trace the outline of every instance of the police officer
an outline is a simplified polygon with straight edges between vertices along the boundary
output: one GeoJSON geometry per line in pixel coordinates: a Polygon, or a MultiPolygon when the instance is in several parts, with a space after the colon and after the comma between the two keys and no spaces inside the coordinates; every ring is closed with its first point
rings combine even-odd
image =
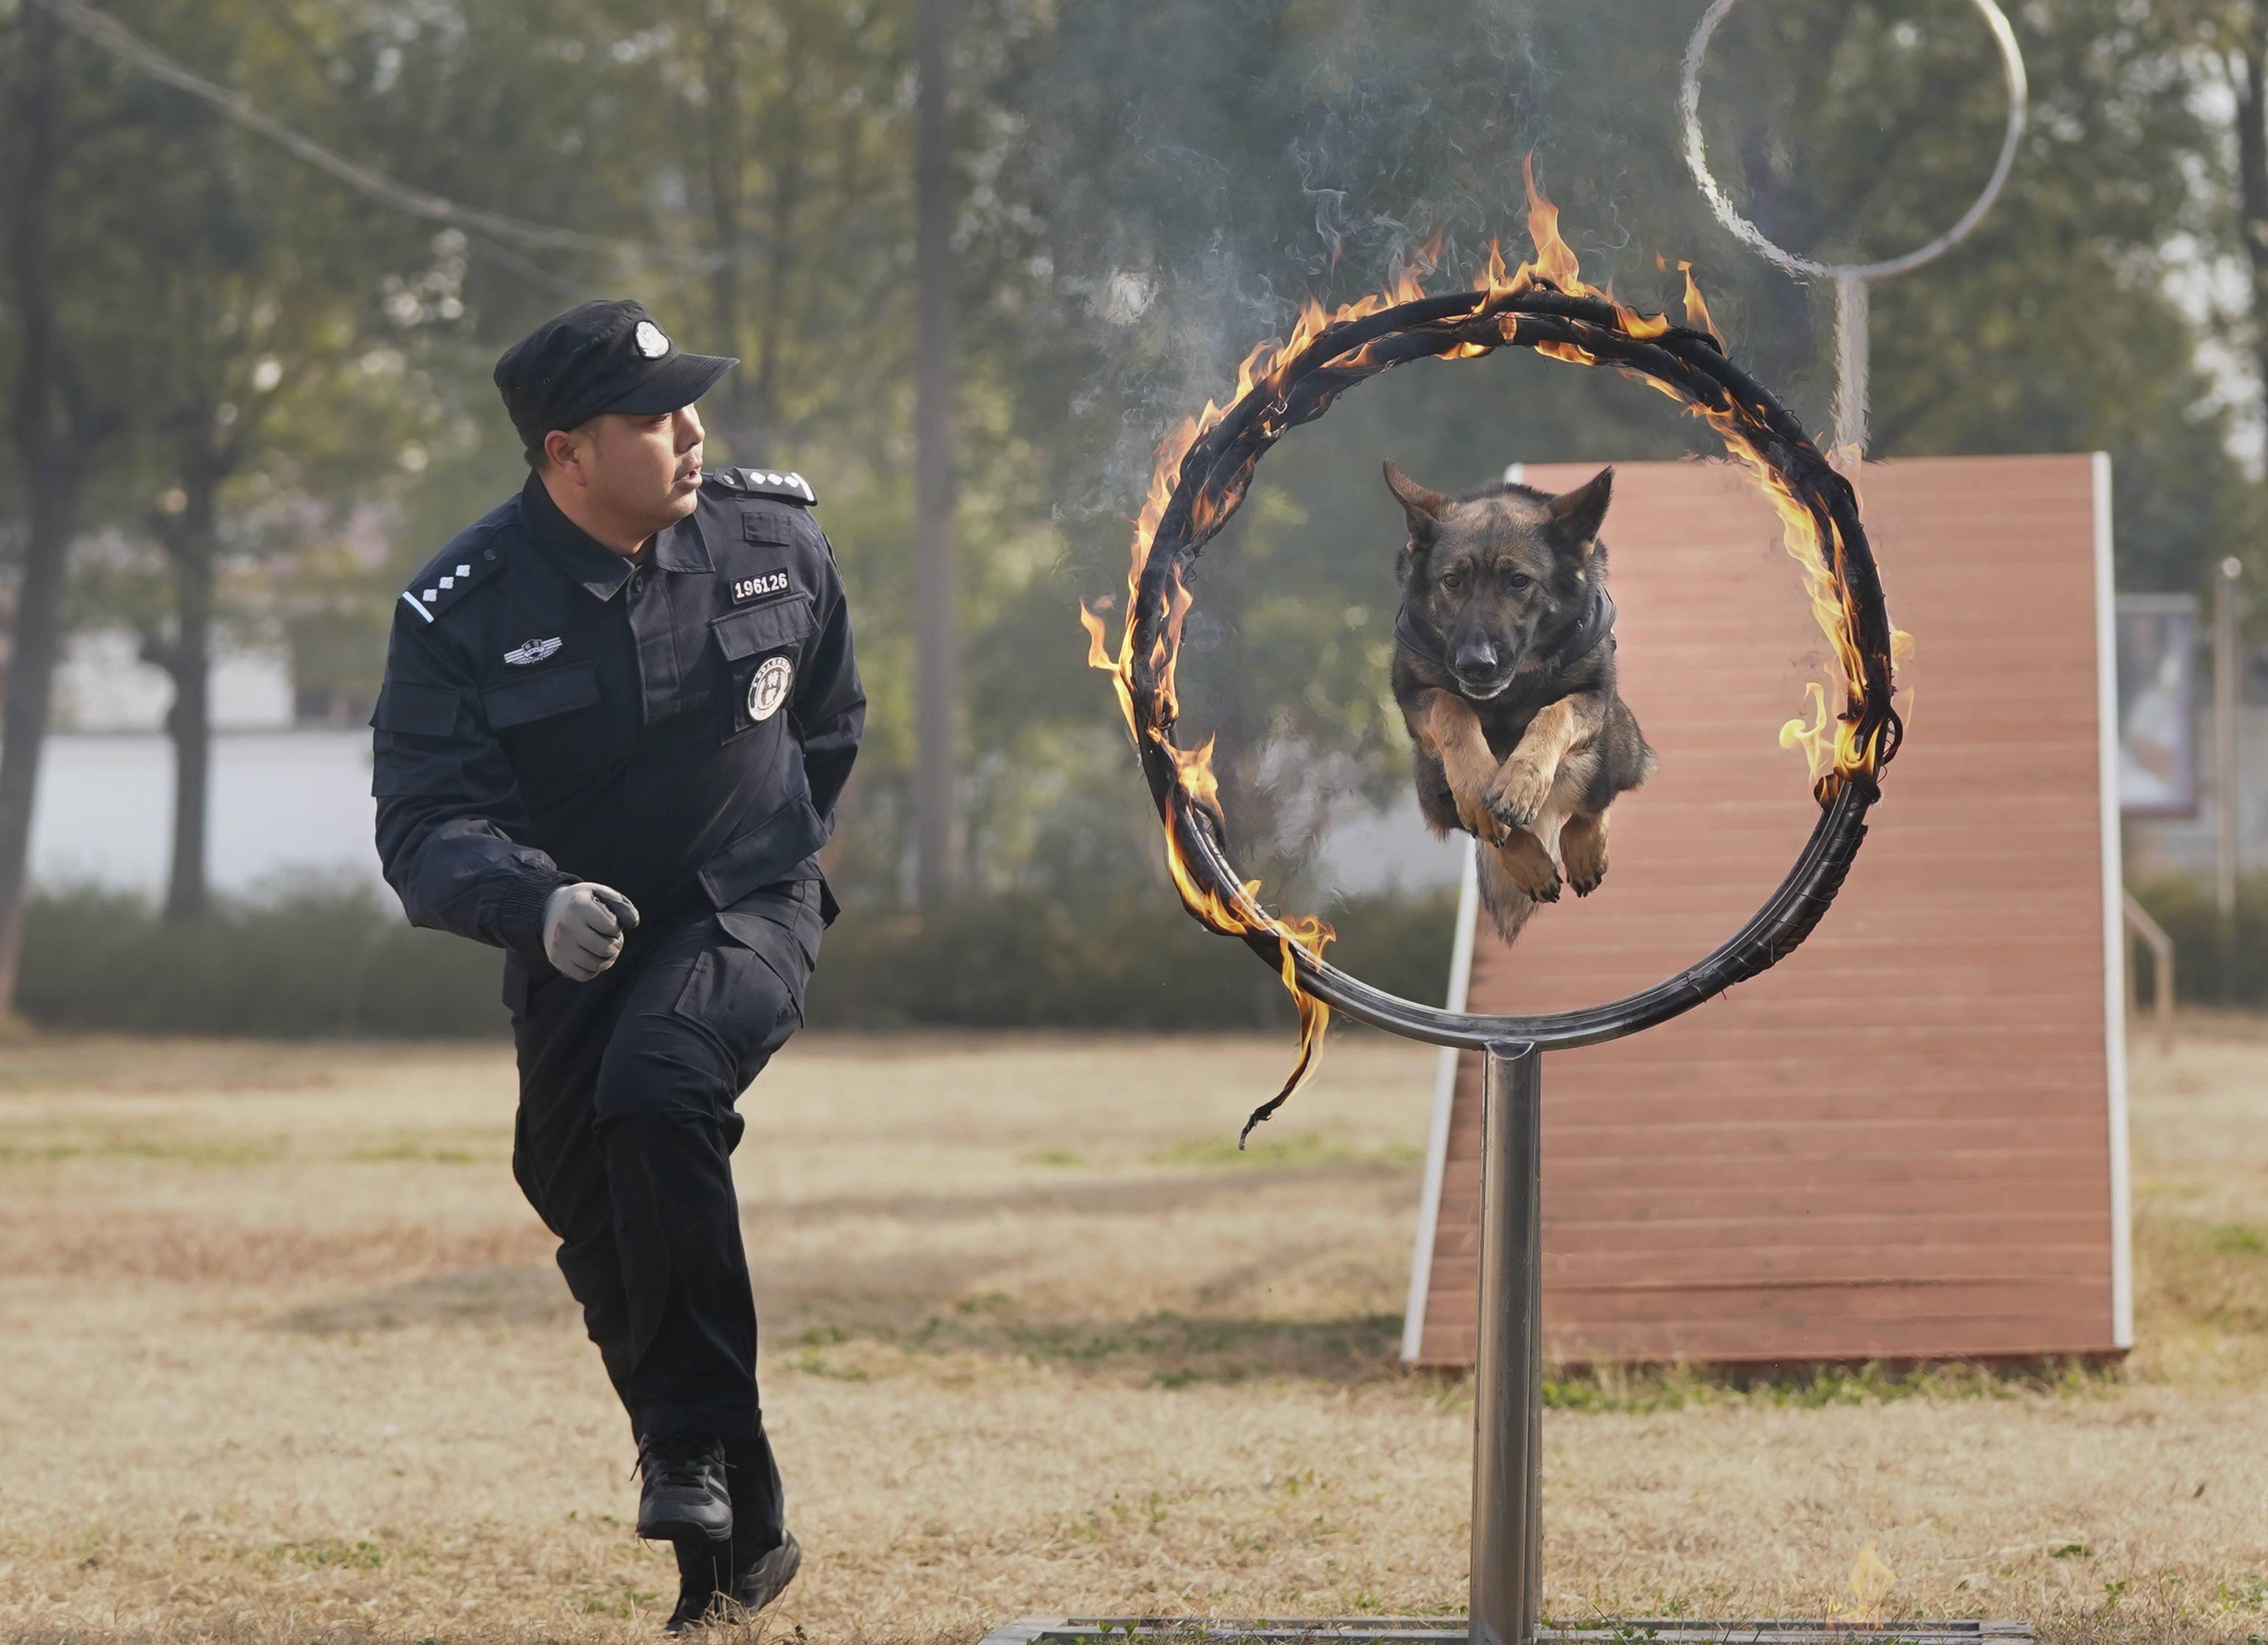
{"type": "Polygon", "coordinates": [[[728,1158],[745,1130],[735,1100],[802,1021],[806,986],[836,904],[817,863],[860,739],[865,707],[843,592],[803,476],[756,468],[704,472],[697,400],[736,360],[681,352],[637,301],[592,301],[548,321],[500,357],[494,376],[533,470],[521,490],[453,539],[401,594],[373,725],[378,851],[410,920],[502,947],[519,1078],[513,1174],[560,1245],[556,1258],[632,1424],[643,1479],[637,1532],[676,1544],[683,1586],[672,1630],[699,1619],[721,1597],[754,1610],[777,1597],[799,1563],[762,1419],[755,1376],[757,1327],[728,1158]]]}

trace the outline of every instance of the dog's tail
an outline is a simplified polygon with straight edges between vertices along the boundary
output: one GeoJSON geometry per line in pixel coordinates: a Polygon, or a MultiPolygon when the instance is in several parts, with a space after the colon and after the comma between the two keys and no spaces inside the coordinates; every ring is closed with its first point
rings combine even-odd
{"type": "Polygon", "coordinates": [[[1478,887],[1480,901],[1506,945],[1514,943],[1536,906],[1535,899],[1511,882],[1495,851],[1484,846],[1477,852],[1478,887]]]}

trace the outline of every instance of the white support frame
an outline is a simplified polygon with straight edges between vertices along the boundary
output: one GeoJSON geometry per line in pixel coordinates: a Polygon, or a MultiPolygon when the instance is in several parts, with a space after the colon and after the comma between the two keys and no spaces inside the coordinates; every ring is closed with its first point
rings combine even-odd
{"type": "Polygon", "coordinates": [[[2118,786],[2119,759],[2110,459],[2105,452],[2092,454],[2102,880],[2104,1000],[2111,1236],[2111,1329],[2113,1346],[2123,1351],[2133,1346],[2133,1297],[2125,1017],[2127,992],[2123,920],[2124,890],[2118,786]]]}
{"type": "MultiPolygon", "coordinates": [[[[1446,1046],[1439,1053],[1438,1072],[1400,1354],[1404,1364],[1416,1361],[1421,1351],[1425,1307],[1431,1287],[1432,1269],[1461,1051],[1446,1046]]],[[[1467,1009],[1478,911],[1476,851],[1469,838],[1461,872],[1459,902],[1445,1006],[1452,1013],[1467,1009]]]]}

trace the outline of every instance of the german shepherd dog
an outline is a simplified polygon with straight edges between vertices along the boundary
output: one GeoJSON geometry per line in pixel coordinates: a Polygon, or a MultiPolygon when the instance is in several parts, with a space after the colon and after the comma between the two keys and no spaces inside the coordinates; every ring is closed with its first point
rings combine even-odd
{"type": "Polygon", "coordinates": [[[1419,485],[1388,460],[1384,479],[1407,514],[1409,536],[1395,565],[1402,593],[1390,684],[1412,739],[1418,800],[1428,824],[1442,837],[1461,827],[1482,842],[1477,874],[1482,902],[1506,942],[1513,941],[1538,902],[1557,902],[1563,882],[1584,896],[1599,886],[1608,867],[1608,811],[1614,799],[1644,782],[1656,759],[1617,690],[1612,602],[1606,594],[1607,550],[1597,536],[1612,493],[1611,468],[1577,490],[1555,495],[1512,483],[1454,498],[1419,485]]]}

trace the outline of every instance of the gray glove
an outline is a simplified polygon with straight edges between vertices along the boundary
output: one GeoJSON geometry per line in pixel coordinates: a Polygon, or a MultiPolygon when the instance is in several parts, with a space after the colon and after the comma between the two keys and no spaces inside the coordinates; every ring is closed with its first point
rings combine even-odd
{"type": "Polygon", "coordinates": [[[589,982],[611,966],[621,953],[624,933],[637,926],[640,919],[633,904],[621,893],[597,882],[583,882],[561,886],[549,895],[543,910],[542,936],[545,955],[562,975],[575,982],[589,982]]]}

